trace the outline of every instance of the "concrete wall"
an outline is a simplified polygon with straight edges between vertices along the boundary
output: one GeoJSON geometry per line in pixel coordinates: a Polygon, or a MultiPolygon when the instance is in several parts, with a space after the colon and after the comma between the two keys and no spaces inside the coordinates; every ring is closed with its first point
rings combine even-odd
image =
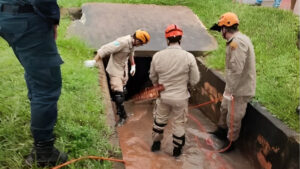
{"type": "MultiPolygon", "coordinates": [[[[237,145],[240,151],[252,161],[252,165],[255,165],[255,168],[272,169],[299,169],[299,143],[300,141],[299,134],[286,127],[282,122],[275,118],[263,107],[257,103],[252,102],[248,104],[246,115],[242,122],[242,127],[239,140],[237,145]]],[[[223,76],[219,73],[210,69],[207,69],[203,64],[200,59],[197,59],[197,63],[201,74],[201,79],[199,83],[195,88],[190,90],[191,92],[190,104],[193,105],[217,99],[221,96],[224,90],[225,84],[223,76]]],[[[127,85],[129,97],[137,93],[144,88],[151,86],[149,78],[149,72],[148,72],[151,60],[151,57],[136,57],[137,66],[137,73],[134,77],[130,77],[127,85]]],[[[221,104],[219,101],[218,103],[205,106],[200,109],[209,119],[216,123],[219,117],[220,112],[219,109],[221,104]]],[[[104,59],[104,65],[106,66],[108,59],[104,59]]]]}
{"type": "MultiPolygon", "coordinates": [[[[275,118],[263,107],[257,103],[248,103],[247,112],[242,123],[242,128],[238,142],[238,146],[253,162],[253,164],[257,164],[259,168],[268,169],[299,169],[299,134],[286,127],[282,122],[275,118]]],[[[190,104],[198,104],[213,100],[221,96],[225,87],[224,79],[221,74],[206,68],[202,63],[200,59],[197,60],[201,76],[201,80],[195,90],[192,90],[192,96],[190,100],[190,104]]],[[[220,101],[219,103],[205,106],[201,108],[201,111],[214,122],[217,122],[219,115],[220,101]]]]}

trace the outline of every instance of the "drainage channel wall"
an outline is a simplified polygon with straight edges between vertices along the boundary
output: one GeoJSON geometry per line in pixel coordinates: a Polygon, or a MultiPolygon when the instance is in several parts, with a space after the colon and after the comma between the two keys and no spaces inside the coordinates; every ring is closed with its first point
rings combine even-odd
{"type": "MultiPolygon", "coordinates": [[[[287,128],[284,124],[274,117],[263,107],[257,103],[249,103],[247,107],[247,112],[242,122],[242,127],[239,140],[237,145],[240,151],[244,152],[253,163],[251,164],[259,165],[255,168],[272,169],[299,169],[299,134],[287,128]]],[[[197,58],[197,62],[201,76],[201,80],[195,88],[190,90],[191,92],[190,104],[194,105],[216,99],[222,96],[225,86],[224,78],[221,74],[213,70],[206,68],[201,60],[197,58]]],[[[128,100],[132,96],[138,93],[145,88],[151,86],[151,83],[149,79],[149,70],[152,57],[145,57],[144,54],[140,56],[136,56],[137,71],[134,77],[129,76],[129,80],[127,84],[128,94],[128,100]]],[[[110,127],[114,129],[113,113],[114,106],[111,104],[108,83],[108,76],[105,76],[104,67],[106,67],[108,59],[104,59],[100,67],[100,81],[106,102],[106,106],[110,127]]],[[[206,106],[199,108],[209,119],[215,123],[217,122],[220,113],[219,109],[221,104],[220,102],[206,106]]],[[[112,139],[114,144],[118,146],[117,133],[114,133],[112,139]]],[[[113,168],[119,168],[119,166],[113,168]]]]}
{"type": "MultiPolygon", "coordinates": [[[[239,149],[249,155],[249,159],[251,159],[254,164],[258,164],[260,168],[267,169],[299,169],[299,134],[286,127],[282,122],[275,118],[263,107],[257,103],[249,103],[247,107],[247,112],[242,122],[242,127],[238,144],[239,149]]],[[[201,60],[197,58],[197,62],[201,75],[201,79],[197,86],[191,93],[190,104],[198,104],[213,100],[221,96],[224,90],[225,86],[224,78],[217,72],[206,68],[201,60]]],[[[216,123],[220,113],[219,109],[220,107],[220,101],[219,103],[202,107],[200,110],[211,120],[216,123]]]]}
{"type": "MultiPolygon", "coordinates": [[[[116,122],[115,124],[114,106],[111,101],[111,96],[108,84],[109,85],[105,69],[106,66],[103,66],[108,63],[106,62],[102,62],[102,60],[97,63],[98,64],[99,72],[99,85],[101,89],[103,100],[103,101],[105,105],[104,110],[106,113],[106,122],[108,126],[111,130],[112,132],[110,136],[110,142],[114,147],[119,148],[119,145],[118,134],[115,126],[116,122]]],[[[124,164],[115,162],[114,164],[113,162],[113,169],[125,169],[125,168],[124,164]]],[[[118,159],[122,159],[122,157],[118,155],[113,155],[114,158],[118,159]]]]}

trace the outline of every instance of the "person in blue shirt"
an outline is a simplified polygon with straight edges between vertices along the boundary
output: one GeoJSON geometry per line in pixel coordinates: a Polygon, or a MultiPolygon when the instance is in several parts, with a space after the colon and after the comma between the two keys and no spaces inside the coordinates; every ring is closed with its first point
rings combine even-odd
{"type": "Polygon", "coordinates": [[[34,139],[34,145],[31,153],[25,160],[26,164],[31,165],[36,164],[39,166],[50,166],[67,161],[67,154],[61,152],[54,147],[55,138],[53,130],[57,120],[57,102],[61,93],[62,81],[60,66],[63,62],[58,52],[55,40],[57,35],[57,26],[59,23],[60,13],[58,5],[56,0],[0,0],[0,36],[6,40],[13,50],[18,60],[24,68],[24,75],[28,90],[28,97],[30,101],[31,113],[31,132],[34,139]]]}
{"type": "MultiPolygon", "coordinates": [[[[280,6],[281,0],[274,0],[273,6],[274,8],[278,8],[280,6]]],[[[256,5],[257,6],[261,6],[261,5],[263,1],[264,0],[256,0],[255,6],[256,5]]]]}

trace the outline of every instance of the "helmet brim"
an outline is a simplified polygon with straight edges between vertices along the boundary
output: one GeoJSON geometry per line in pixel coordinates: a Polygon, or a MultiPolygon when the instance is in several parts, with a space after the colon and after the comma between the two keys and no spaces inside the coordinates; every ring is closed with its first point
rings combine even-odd
{"type": "Polygon", "coordinates": [[[209,29],[211,30],[220,32],[221,31],[221,27],[219,26],[217,25],[219,24],[215,24],[209,29]]]}

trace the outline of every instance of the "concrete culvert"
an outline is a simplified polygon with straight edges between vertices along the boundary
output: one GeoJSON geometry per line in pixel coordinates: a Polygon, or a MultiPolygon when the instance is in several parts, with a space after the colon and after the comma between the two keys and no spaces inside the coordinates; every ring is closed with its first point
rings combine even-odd
{"type": "MultiPolygon", "coordinates": [[[[158,168],[161,166],[166,169],[185,168],[193,169],[194,168],[235,168],[256,169],[260,168],[258,162],[247,157],[251,153],[236,151],[229,154],[221,154],[214,152],[221,147],[223,143],[217,139],[211,136],[206,132],[215,130],[216,126],[200,109],[190,109],[190,117],[186,126],[186,133],[187,141],[182,155],[179,159],[175,159],[172,155],[173,144],[172,143],[172,135],[171,120],[164,133],[164,138],[162,142],[162,148],[160,152],[154,153],[149,150],[152,143],[152,131],[153,121],[154,101],[141,102],[139,103],[131,101],[132,96],[136,95],[151,85],[149,78],[149,69],[151,61],[151,57],[136,56],[137,73],[134,77],[130,76],[127,86],[128,90],[127,101],[125,107],[129,117],[125,125],[118,128],[118,137],[124,161],[128,161],[125,168],[143,168],[147,165],[149,169],[158,168]],[[198,119],[195,121],[192,119],[198,119]]],[[[197,88],[192,94],[195,98],[199,90],[197,88]]],[[[103,62],[106,67],[108,60],[106,57],[103,62]]],[[[217,104],[216,108],[221,105],[217,104]]]]}
{"type": "MultiPolygon", "coordinates": [[[[153,110],[155,106],[154,101],[137,103],[132,101],[132,97],[151,85],[149,78],[149,69],[152,57],[155,52],[165,48],[164,29],[171,22],[180,25],[185,33],[182,44],[183,48],[195,54],[213,50],[217,47],[216,41],[206,30],[204,26],[192,11],[186,7],[176,6],[172,7],[152,5],[130,5],[99,3],[85,4],[82,8],[84,17],[75,21],[70,27],[69,32],[80,37],[93,47],[97,49],[104,44],[112,41],[121,36],[131,34],[137,29],[143,27],[151,34],[151,40],[149,44],[136,49],[135,59],[137,72],[134,77],[129,76],[129,80],[127,84],[128,93],[125,108],[129,117],[123,126],[115,128],[115,109],[109,93],[108,77],[104,68],[108,60],[107,56],[100,64],[100,82],[106,106],[106,110],[110,127],[116,131],[113,143],[119,144],[122,151],[123,159],[126,163],[125,167],[132,169],[157,169],[161,168],[168,169],[197,169],[201,168],[214,169],[272,169],[290,169],[299,168],[299,139],[296,132],[290,130],[257,103],[248,103],[246,116],[243,120],[241,133],[235,150],[228,153],[219,153],[215,151],[224,143],[207,133],[216,129],[216,122],[219,116],[220,102],[217,102],[189,110],[188,121],[186,127],[186,144],[183,150],[183,155],[176,159],[172,155],[172,139],[171,126],[172,120],[169,121],[164,133],[164,138],[159,152],[154,153],[150,151],[152,140],[153,110]],[[129,20],[125,20],[123,16],[127,16],[129,20]]],[[[225,86],[224,80],[221,75],[209,69],[197,57],[197,63],[202,77],[195,90],[191,91],[190,105],[195,105],[213,100],[221,97],[225,86]]]]}
{"type": "MultiPolygon", "coordinates": [[[[220,103],[213,104],[194,109],[190,109],[188,119],[186,126],[186,135],[187,139],[183,154],[180,158],[176,159],[172,157],[172,132],[171,126],[172,120],[169,121],[164,133],[164,138],[162,142],[161,151],[154,153],[149,150],[152,143],[152,139],[153,113],[155,105],[154,101],[142,102],[133,102],[129,96],[125,106],[127,112],[130,116],[125,125],[118,128],[118,137],[124,160],[126,161],[126,168],[147,168],[151,169],[156,168],[185,168],[191,169],[206,168],[214,169],[215,168],[255,169],[272,167],[280,169],[282,168],[295,169],[299,167],[298,159],[299,155],[299,143],[295,137],[297,135],[288,129],[276,119],[272,118],[270,114],[257,104],[248,104],[247,113],[243,121],[243,126],[241,132],[240,138],[237,142],[235,150],[229,153],[217,153],[216,150],[220,148],[223,143],[206,132],[213,131],[216,127],[215,122],[219,114],[220,103]]],[[[218,97],[224,88],[224,82],[217,73],[206,68],[201,61],[197,59],[198,65],[202,75],[202,79],[196,88],[191,93],[190,105],[194,105],[205,102],[218,97]]],[[[149,74],[147,67],[149,66],[152,57],[141,57],[137,56],[137,64],[141,65],[142,69],[138,69],[142,75],[128,80],[133,82],[127,86],[129,90],[129,95],[132,96],[149,86],[149,80],[147,75],[149,74]],[[135,88],[134,82],[141,84],[138,88],[135,88]]]]}

